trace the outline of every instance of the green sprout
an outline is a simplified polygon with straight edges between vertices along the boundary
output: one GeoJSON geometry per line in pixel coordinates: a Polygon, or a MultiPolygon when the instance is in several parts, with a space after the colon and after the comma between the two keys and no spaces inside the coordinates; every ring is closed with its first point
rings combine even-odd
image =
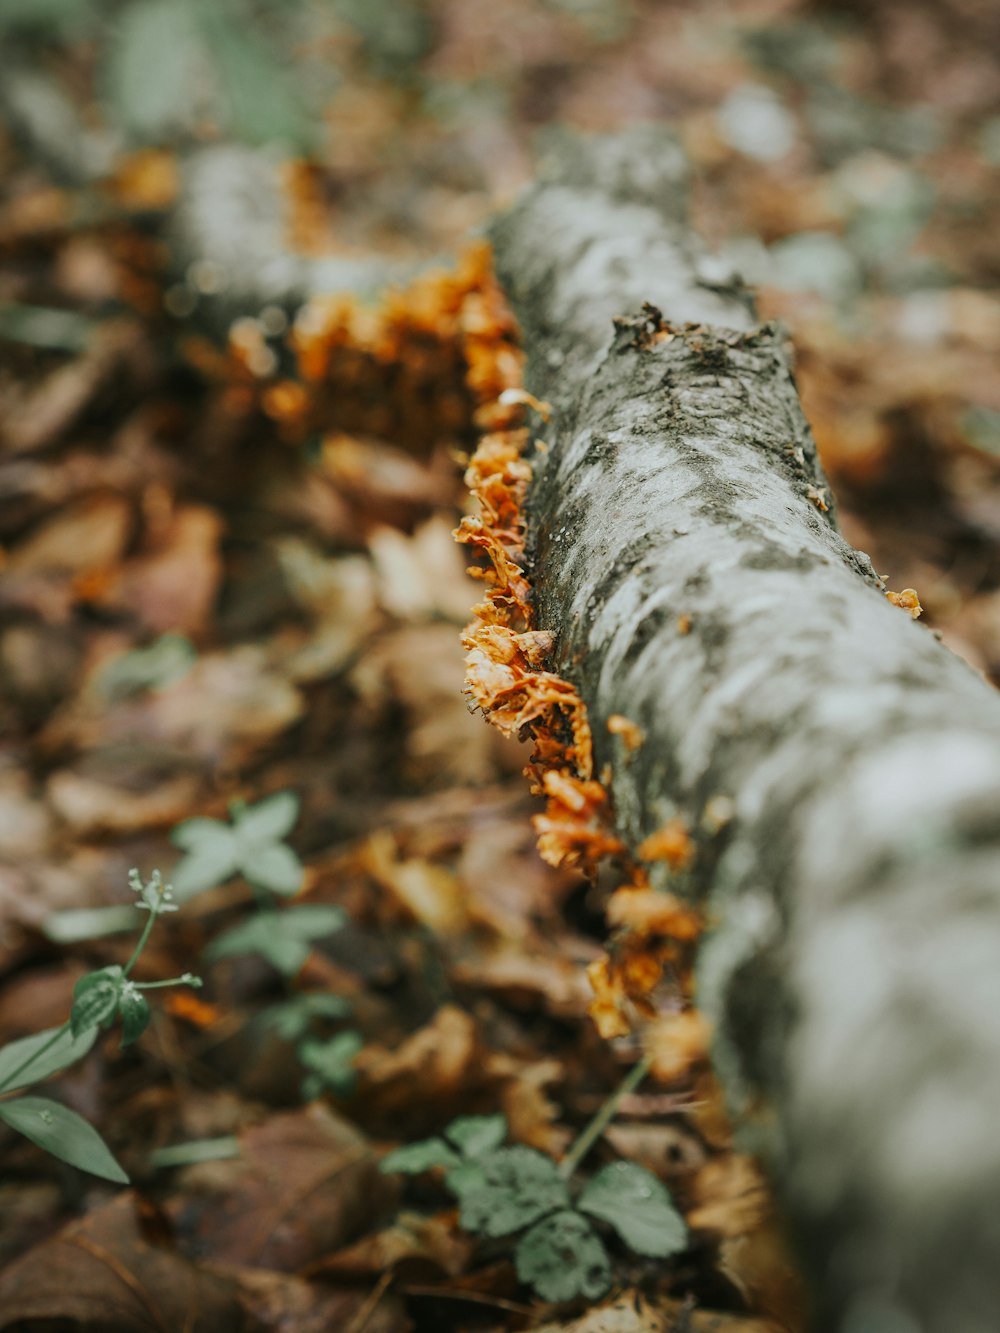
{"type": "Polygon", "coordinates": [[[162,981],[139,983],[130,976],[148,941],[156,921],[163,913],[177,910],[170,885],[165,885],[158,870],[145,882],[134,868],[129,874],[129,886],[138,896],[137,908],[150,913],[127,965],[113,965],[88,973],[76,981],[70,1018],[61,1025],[8,1044],[0,1050],[0,1120],[52,1155],[94,1175],[118,1183],[128,1183],[128,1177],[97,1132],[86,1120],[60,1103],[32,1095],[7,1096],[27,1086],[36,1084],[73,1064],[89,1052],[101,1029],[108,1029],[119,1016],[122,1022],[122,1048],[141,1037],[153,1016],[143,992],[179,984],[201,987],[201,979],[189,973],[162,981]]]}
{"type": "Polygon", "coordinates": [[[636,1066],[582,1134],[561,1163],[525,1146],[503,1146],[508,1127],[503,1115],[459,1117],[448,1126],[443,1135],[399,1148],[382,1160],[381,1171],[416,1175],[435,1168],[444,1170],[444,1184],[459,1202],[459,1223],[466,1232],[490,1238],[518,1236],[513,1256],[518,1277],[546,1301],[597,1300],[611,1284],[611,1260],[594,1223],[607,1224],[630,1250],[641,1256],[664,1258],[687,1248],[687,1228],[666,1187],[649,1171],[633,1163],[621,1160],[605,1166],[580,1187],[575,1178],[580,1162],[609,1123],[623,1096],[638,1084],[649,1068],[645,1061],[636,1066]]]}

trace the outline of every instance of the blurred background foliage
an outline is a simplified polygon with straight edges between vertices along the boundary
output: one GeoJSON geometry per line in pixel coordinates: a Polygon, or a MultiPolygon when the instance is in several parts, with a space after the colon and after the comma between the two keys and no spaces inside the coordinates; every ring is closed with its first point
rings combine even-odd
{"type": "Polygon", "coordinates": [[[6,78],[16,77],[20,85],[7,97],[26,106],[32,100],[40,115],[65,116],[64,95],[52,65],[62,48],[84,47],[92,54],[94,84],[111,127],[132,144],[180,143],[214,133],[230,134],[252,144],[273,143],[291,151],[309,151],[317,146],[317,122],[337,80],[336,62],[329,59],[328,43],[338,24],[353,28],[375,64],[388,72],[404,69],[427,47],[427,15],[406,0],[392,7],[355,0],[212,0],[5,0],[0,6],[0,27],[6,78]]]}
{"type": "MultiPolygon", "coordinates": [[[[802,391],[827,466],[846,499],[853,537],[877,549],[869,519],[921,530],[911,581],[933,569],[931,601],[944,616],[958,615],[964,594],[940,568],[950,560],[994,578],[992,480],[970,483],[976,460],[994,460],[1000,449],[1000,328],[997,202],[1000,191],[1000,17],[981,0],[345,0],[0,0],[0,155],[9,172],[8,208],[18,211],[44,182],[75,191],[76,226],[108,215],[108,189],[171,243],[176,263],[162,299],[168,312],[218,336],[232,320],[276,300],[289,315],[309,291],[348,289],[368,296],[429,260],[452,254],[527,179],[558,126],[604,131],[634,120],[658,120],[680,135],[693,165],[697,226],[715,250],[721,278],[735,271],[760,290],[762,314],[786,319],[798,344],[802,391]],[[946,503],[930,499],[947,471],[964,493],[946,503]]],[[[40,311],[22,280],[6,277],[0,287],[0,332],[16,344],[79,350],[93,335],[97,307],[53,296],[40,311]]]]}

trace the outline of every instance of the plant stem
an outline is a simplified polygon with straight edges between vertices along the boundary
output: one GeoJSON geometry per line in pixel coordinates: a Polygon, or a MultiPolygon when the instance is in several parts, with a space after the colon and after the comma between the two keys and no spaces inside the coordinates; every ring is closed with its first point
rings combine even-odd
{"type": "Polygon", "coordinates": [[[572,1176],[590,1149],[601,1136],[616,1115],[622,1101],[639,1086],[649,1071],[652,1061],[650,1056],[644,1056],[628,1073],[575,1141],[559,1166],[560,1173],[566,1180],[572,1176]]]}
{"type": "Polygon", "coordinates": [[[136,990],[142,991],[180,985],[190,985],[196,988],[200,988],[202,984],[202,979],[189,973],[185,973],[178,977],[145,983],[132,983],[136,990]]]}
{"type": "Polygon", "coordinates": [[[31,1054],[10,1074],[6,1078],[0,1086],[0,1092],[8,1091],[16,1087],[16,1081],[27,1068],[39,1058],[50,1050],[60,1039],[71,1026],[68,1020],[53,1033],[49,1040],[31,1054]]]}
{"type": "Polygon", "coordinates": [[[158,911],[154,908],[150,908],[149,915],[132,955],[123,970],[123,976],[128,977],[139,958],[149,938],[158,915],[158,911]]]}

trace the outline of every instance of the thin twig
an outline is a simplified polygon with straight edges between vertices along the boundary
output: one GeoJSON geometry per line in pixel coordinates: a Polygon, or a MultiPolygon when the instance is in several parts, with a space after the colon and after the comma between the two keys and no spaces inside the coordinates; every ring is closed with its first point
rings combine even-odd
{"type": "Polygon", "coordinates": [[[362,1333],[370,1318],[393,1279],[394,1275],[393,1271],[386,1271],[382,1276],[347,1327],[344,1333],[362,1333]]]}

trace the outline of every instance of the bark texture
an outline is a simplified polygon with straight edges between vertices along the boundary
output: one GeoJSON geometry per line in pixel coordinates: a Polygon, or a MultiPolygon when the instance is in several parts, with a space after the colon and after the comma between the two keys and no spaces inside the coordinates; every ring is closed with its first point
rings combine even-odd
{"type": "Polygon", "coordinates": [[[581,688],[594,726],[598,766],[609,762],[618,831],[634,848],[676,811],[686,816],[700,843],[689,890],[707,904],[714,924],[699,957],[699,1001],[717,1025],[716,1065],[741,1122],[772,1169],[793,1236],[815,1281],[818,1328],[862,1333],[993,1333],[1000,1309],[1000,697],[927,631],[886,600],[868,559],[840,537],[780,330],[757,326],[744,289],[715,282],[688,228],[682,156],[659,128],[567,145],[493,231],[500,275],[525,334],[529,390],[555,407],[534,460],[529,536],[539,626],[558,632],[555,668],[581,688]],[[647,739],[633,754],[604,725],[617,712],[639,724],[647,739]],[[675,328],[665,337],[639,307],[652,301],[675,328]]]}
{"type": "Polygon", "coordinates": [[[224,336],[235,318],[258,316],[267,306],[278,306],[291,317],[311,296],[352,292],[363,298],[376,297],[387,284],[408,282],[423,267],[378,255],[362,258],[308,257],[289,248],[290,202],[279,160],[266,150],[228,144],[201,148],[188,154],[183,161],[180,195],[172,215],[169,233],[171,264],[177,284],[188,284],[192,318],[208,330],[224,336]]]}

